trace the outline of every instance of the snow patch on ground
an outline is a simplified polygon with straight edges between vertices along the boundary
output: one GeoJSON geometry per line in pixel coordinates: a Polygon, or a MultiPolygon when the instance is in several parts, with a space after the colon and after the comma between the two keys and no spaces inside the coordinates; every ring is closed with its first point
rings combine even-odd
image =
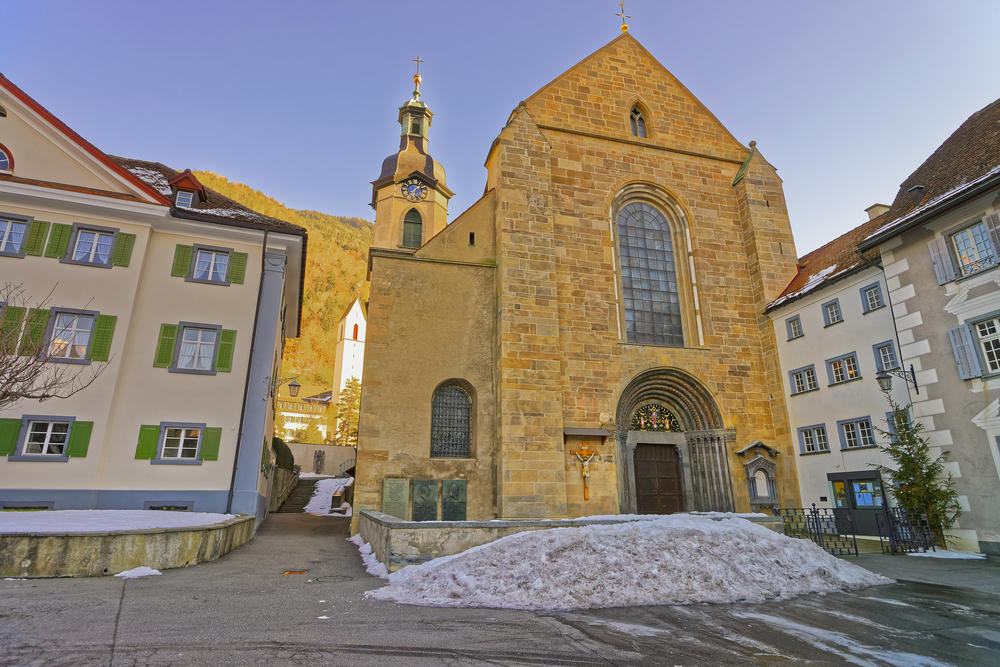
{"type": "Polygon", "coordinates": [[[907,553],[908,556],[931,558],[946,559],[979,560],[986,559],[986,554],[976,552],[957,550],[939,550],[937,551],[911,553],[907,553]]]}
{"type": "Polygon", "coordinates": [[[331,478],[335,475],[330,475],[317,473],[299,473],[299,479],[314,479],[331,478]]]}
{"type": "Polygon", "coordinates": [[[386,566],[377,559],[369,543],[365,542],[360,535],[355,535],[347,539],[357,546],[368,574],[377,577],[388,579],[389,575],[386,566]]]}
{"type": "Polygon", "coordinates": [[[339,508],[334,508],[330,510],[330,515],[338,516],[351,517],[353,514],[353,509],[351,504],[344,501],[339,508]]]}
{"type": "Polygon", "coordinates": [[[16,511],[0,512],[0,534],[23,533],[95,533],[111,531],[190,527],[217,524],[236,517],[231,514],[154,510],[46,510],[20,512],[16,511]]]}
{"type": "MultiPolygon", "coordinates": [[[[340,493],[353,484],[355,478],[351,477],[345,477],[341,478],[322,478],[317,481],[314,492],[308,504],[304,507],[303,512],[313,514],[327,515],[331,513],[332,497],[336,494],[340,493]]],[[[344,514],[337,514],[343,517],[344,514]]]]}
{"type": "Polygon", "coordinates": [[[158,570],[145,566],[141,566],[121,572],[113,576],[125,579],[134,579],[149,576],[161,575],[162,573],[158,570]]]}
{"type": "Polygon", "coordinates": [[[663,604],[754,602],[791,598],[797,595],[859,589],[893,581],[826,553],[810,541],[790,538],[738,517],[718,519],[674,514],[652,521],[548,529],[518,533],[461,553],[402,569],[388,576],[390,585],[366,593],[366,597],[420,605],[557,610],[663,604]]]}

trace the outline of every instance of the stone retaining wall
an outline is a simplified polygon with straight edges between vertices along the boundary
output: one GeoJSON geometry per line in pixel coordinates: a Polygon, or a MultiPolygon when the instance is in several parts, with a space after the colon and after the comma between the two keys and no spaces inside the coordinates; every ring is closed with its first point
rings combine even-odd
{"type": "MultiPolygon", "coordinates": [[[[370,544],[379,561],[385,564],[390,572],[409,565],[422,563],[438,557],[459,553],[473,547],[488,543],[505,536],[526,531],[599,524],[613,524],[644,519],[619,519],[585,520],[573,519],[551,520],[497,520],[485,522],[420,522],[406,521],[374,510],[362,510],[359,515],[358,531],[362,538],[370,544]]],[[[783,535],[783,520],[779,517],[747,518],[783,535]]]]}
{"type": "Polygon", "coordinates": [[[46,577],[111,575],[143,565],[160,570],[187,566],[216,559],[249,541],[254,535],[254,516],[240,516],[220,523],[196,527],[58,534],[38,533],[0,534],[0,577],[46,577]]]}
{"type": "Polygon", "coordinates": [[[294,470],[289,470],[282,468],[275,467],[274,469],[270,495],[268,511],[273,512],[277,510],[284,502],[298,483],[299,475],[299,467],[295,466],[294,470]]]}

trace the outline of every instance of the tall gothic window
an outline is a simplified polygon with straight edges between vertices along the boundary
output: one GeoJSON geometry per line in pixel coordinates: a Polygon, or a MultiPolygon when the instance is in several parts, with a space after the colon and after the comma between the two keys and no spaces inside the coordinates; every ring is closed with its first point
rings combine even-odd
{"type": "Polygon", "coordinates": [[[648,345],[683,347],[684,343],[677,278],[670,226],[663,214],[653,206],[644,202],[633,202],[624,206],[618,214],[617,225],[626,327],[626,342],[648,345]]]}
{"type": "Polygon", "coordinates": [[[438,388],[433,395],[432,404],[431,435],[431,457],[445,457],[464,458],[470,456],[471,446],[472,400],[468,391],[456,384],[448,384],[438,388]]]}
{"type": "Polygon", "coordinates": [[[647,137],[645,120],[642,112],[638,106],[634,106],[630,113],[631,131],[632,135],[641,138],[645,138],[647,137]]]}
{"type": "Polygon", "coordinates": [[[411,248],[420,248],[422,239],[422,219],[419,213],[416,209],[410,209],[404,217],[403,226],[403,239],[402,246],[411,248]]]}

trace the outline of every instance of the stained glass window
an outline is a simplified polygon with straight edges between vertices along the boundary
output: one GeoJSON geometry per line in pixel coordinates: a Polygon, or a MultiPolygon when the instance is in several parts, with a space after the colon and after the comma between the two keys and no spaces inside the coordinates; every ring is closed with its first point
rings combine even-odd
{"type": "Polygon", "coordinates": [[[649,403],[642,406],[634,412],[629,430],[642,431],[680,431],[681,429],[677,419],[669,410],[658,404],[649,403]]]}
{"type": "Polygon", "coordinates": [[[435,392],[432,400],[431,457],[451,457],[464,458],[470,456],[471,427],[471,413],[472,401],[468,391],[457,385],[446,385],[435,392]]]}
{"type": "Polygon", "coordinates": [[[682,347],[684,343],[678,288],[670,228],[664,215],[653,206],[642,202],[633,202],[624,206],[618,215],[618,236],[626,326],[626,340],[630,343],[682,347]]]}

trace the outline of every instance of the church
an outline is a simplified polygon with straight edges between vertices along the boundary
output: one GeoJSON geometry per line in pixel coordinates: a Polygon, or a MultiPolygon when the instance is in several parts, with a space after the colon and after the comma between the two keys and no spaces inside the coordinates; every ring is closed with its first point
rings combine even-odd
{"type": "Polygon", "coordinates": [[[758,510],[798,501],[795,464],[773,328],[763,311],[796,274],[796,255],[780,178],[752,141],[745,146],[624,28],[623,33],[521,102],[486,152],[486,183],[482,197],[448,224],[449,191],[444,170],[428,151],[433,115],[417,89],[399,110],[400,149],[385,160],[372,188],[376,228],[369,261],[370,288],[354,507],[417,521],[559,518],[604,514],[758,510]]]}

